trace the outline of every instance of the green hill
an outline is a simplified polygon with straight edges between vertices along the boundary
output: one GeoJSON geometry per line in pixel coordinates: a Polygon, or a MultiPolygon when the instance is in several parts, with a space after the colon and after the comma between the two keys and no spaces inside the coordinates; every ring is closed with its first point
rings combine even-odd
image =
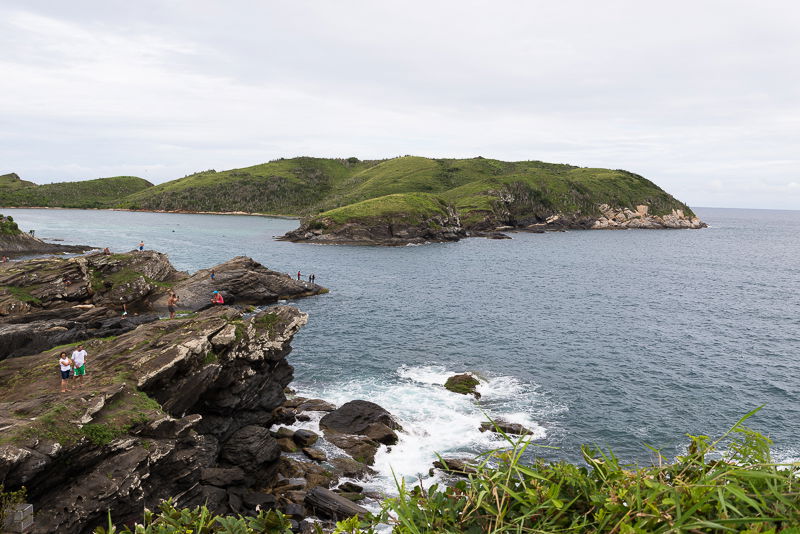
{"type": "Polygon", "coordinates": [[[600,204],[633,209],[639,204],[647,204],[654,215],[664,215],[676,208],[693,217],[689,208],[645,178],[623,170],[594,169],[534,161],[510,162],[481,158],[465,159],[434,159],[406,156],[382,161],[360,161],[355,158],[343,159],[302,158],[284,159],[250,167],[219,172],[205,171],[147,189],[123,199],[119,206],[134,209],[204,211],[239,211],[300,216],[310,216],[366,200],[393,194],[428,193],[437,195],[448,204],[455,206],[465,223],[476,223],[492,213],[505,220],[542,218],[556,213],[598,215],[600,204]]]}
{"type": "Polygon", "coordinates": [[[0,176],[0,205],[8,207],[53,207],[76,208],[107,208],[115,206],[122,199],[132,194],[151,187],[151,183],[141,178],[129,176],[112,177],[83,181],[54,183],[41,185],[21,180],[15,173],[0,176]]]}
{"type": "MultiPolygon", "coordinates": [[[[661,216],[680,209],[688,217],[695,217],[690,209],[647,179],[628,171],[580,167],[536,161],[507,162],[479,157],[468,159],[439,159],[406,156],[385,160],[361,161],[356,158],[338,159],[303,157],[277,160],[249,167],[220,171],[208,170],[155,186],[139,178],[123,177],[37,186],[12,175],[0,176],[0,206],[114,207],[145,210],[225,212],[233,211],[305,217],[308,224],[322,216],[337,220],[345,213],[354,218],[371,217],[376,206],[386,202],[359,204],[364,201],[388,196],[422,193],[436,196],[436,200],[454,209],[465,228],[488,229],[498,225],[522,226],[539,223],[555,215],[586,220],[601,216],[600,206],[605,204],[616,210],[636,210],[636,205],[647,205],[650,215],[661,216]],[[330,212],[348,206],[349,210],[330,212]]],[[[417,198],[408,198],[401,213],[412,215],[422,205],[417,198]]],[[[394,196],[390,204],[397,206],[404,203],[394,196]]]]}

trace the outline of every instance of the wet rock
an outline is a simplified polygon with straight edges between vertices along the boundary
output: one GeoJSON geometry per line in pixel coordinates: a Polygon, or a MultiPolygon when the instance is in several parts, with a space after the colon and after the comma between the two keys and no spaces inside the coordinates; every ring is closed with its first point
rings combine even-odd
{"type": "Polygon", "coordinates": [[[478,379],[469,373],[464,373],[449,377],[445,383],[444,387],[450,391],[461,394],[472,394],[476,399],[480,399],[480,393],[476,391],[476,386],[480,383],[478,379]]]}
{"type": "Polygon", "coordinates": [[[319,436],[314,432],[309,430],[303,429],[295,431],[292,437],[297,444],[302,447],[308,447],[312,445],[317,442],[319,436]]]}
{"type": "Polygon", "coordinates": [[[327,456],[325,452],[319,449],[312,448],[308,447],[304,447],[302,450],[305,455],[309,458],[316,461],[323,462],[327,460],[327,456]]]}
{"type": "MultiPolygon", "coordinates": [[[[462,458],[441,458],[441,459],[433,462],[433,467],[458,476],[466,476],[477,473],[476,469],[472,465],[471,460],[462,458]]],[[[431,469],[431,477],[432,473],[433,469],[431,469]]]]}
{"type": "Polygon", "coordinates": [[[276,430],[273,435],[276,439],[281,439],[285,438],[292,439],[295,433],[295,431],[285,427],[281,427],[276,430]]]}
{"type": "Polygon", "coordinates": [[[335,410],[336,406],[331,403],[321,399],[307,399],[300,403],[296,407],[297,412],[311,411],[317,411],[330,412],[335,410]]]}
{"type": "Polygon", "coordinates": [[[343,492],[359,493],[363,492],[364,488],[359,485],[349,481],[347,481],[339,485],[337,489],[343,492]]]}
{"type": "Polygon", "coordinates": [[[277,442],[281,450],[281,451],[291,453],[297,452],[299,449],[296,443],[292,439],[288,438],[281,438],[276,440],[277,442]]]}
{"type": "Polygon", "coordinates": [[[390,445],[396,444],[398,441],[398,436],[393,430],[384,424],[379,422],[370,424],[364,431],[363,434],[367,437],[379,443],[390,445]]]}
{"type": "Polygon", "coordinates": [[[390,429],[401,430],[400,426],[389,412],[375,403],[362,400],[353,400],[343,405],[337,409],[325,415],[320,421],[320,428],[346,434],[364,434],[370,426],[376,423],[381,423],[390,429]]]}
{"type": "Polygon", "coordinates": [[[308,492],[305,498],[305,504],[312,512],[322,517],[338,520],[345,519],[354,516],[364,517],[368,512],[366,509],[339,495],[328,489],[320,487],[317,487],[308,492]]]}
{"type": "Polygon", "coordinates": [[[500,419],[497,419],[491,422],[484,422],[480,424],[480,432],[490,431],[499,433],[501,431],[507,434],[518,435],[529,435],[533,433],[530,430],[520,424],[508,422],[500,419]]]}
{"type": "Polygon", "coordinates": [[[329,464],[333,465],[335,474],[339,477],[345,477],[350,478],[363,479],[375,473],[375,471],[365,464],[348,457],[337,457],[329,460],[329,464]]]}
{"type": "Polygon", "coordinates": [[[328,431],[324,434],[327,440],[341,449],[357,461],[368,465],[372,465],[376,453],[379,447],[379,443],[364,436],[348,434],[342,434],[335,432],[328,431]]]}

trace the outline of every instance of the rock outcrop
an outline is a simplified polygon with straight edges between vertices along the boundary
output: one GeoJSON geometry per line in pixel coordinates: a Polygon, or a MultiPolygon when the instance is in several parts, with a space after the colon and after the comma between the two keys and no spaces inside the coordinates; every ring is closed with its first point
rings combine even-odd
{"type": "Polygon", "coordinates": [[[301,224],[299,228],[289,232],[278,239],[295,242],[308,242],[322,244],[337,244],[398,246],[436,242],[456,241],[467,236],[466,230],[462,225],[455,210],[448,207],[446,214],[427,217],[413,223],[403,220],[399,221],[389,217],[375,217],[355,219],[341,224],[329,218],[312,219],[301,224]]]}
{"type": "Polygon", "coordinates": [[[140,519],[143,506],[154,507],[161,499],[173,497],[179,507],[205,504],[218,513],[253,513],[256,506],[276,506],[275,496],[262,492],[277,482],[281,463],[277,440],[269,434],[273,411],[285,400],[283,391],[292,378],[292,368],[286,360],[292,338],[308,317],[293,307],[277,306],[247,318],[231,306],[203,310],[191,318],[151,322],[113,339],[87,341],[87,384],[66,393],[58,393],[57,363],[51,351],[0,361],[0,482],[9,490],[25,485],[38,513],[34,532],[80,533],[89,531],[104,521],[109,508],[118,522],[140,519]]]}
{"type": "Polygon", "coordinates": [[[708,226],[697,217],[685,215],[682,209],[672,209],[670,213],[663,215],[655,215],[649,214],[649,207],[645,205],[637,205],[635,210],[617,208],[613,208],[607,204],[603,204],[598,207],[602,215],[593,222],[591,229],[626,229],[630,228],[651,229],[700,229],[708,226]]]}
{"type": "Polygon", "coordinates": [[[80,245],[65,245],[46,242],[27,233],[21,232],[14,234],[6,234],[0,233],[0,256],[6,256],[10,258],[17,258],[21,256],[28,256],[42,254],[78,254],[91,250],[96,247],[80,245]]]}
{"type": "Polygon", "coordinates": [[[272,271],[249,258],[238,257],[214,267],[216,280],[211,279],[209,270],[202,270],[192,275],[176,271],[164,254],[152,251],[134,251],[126,254],[106,254],[98,253],[69,258],[49,258],[0,264],[0,358],[34,353],[53,346],[75,343],[85,339],[118,335],[131,330],[140,324],[156,320],[167,313],[167,296],[171,289],[179,295],[178,310],[193,312],[210,307],[212,290],[222,291],[227,303],[261,306],[274,303],[281,299],[297,298],[326,292],[326,288],[294,279],[285,274],[272,271]]]}
{"type": "Polygon", "coordinates": [[[468,373],[464,373],[449,377],[443,386],[450,391],[464,395],[471,394],[478,400],[482,395],[475,389],[481,383],[476,377],[468,373]]]}

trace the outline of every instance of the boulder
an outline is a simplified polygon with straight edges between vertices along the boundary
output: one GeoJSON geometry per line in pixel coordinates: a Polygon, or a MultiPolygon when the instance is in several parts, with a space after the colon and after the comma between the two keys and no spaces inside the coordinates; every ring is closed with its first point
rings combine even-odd
{"type": "Polygon", "coordinates": [[[484,422],[480,424],[480,432],[490,431],[495,432],[502,432],[507,434],[520,435],[529,435],[533,433],[521,424],[513,423],[498,419],[488,422],[484,422]]]}
{"type": "Polygon", "coordinates": [[[307,457],[311,459],[319,462],[323,462],[327,460],[327,456],[325,452],[319,449],[308,447],[304,447],[302,450],[307,457]]]}
{"type": "Polygon", "coordinates": [[[379,447],[379,443],[364,436],[353,435],[327,431],[325,434],[327,440],[341,449],[357,461],[368,465],[372,465],[376,454],[379,447]]]}
{"type": "Polygon", "coordinates": [[[335,410],[336,406],[331,403],[321,399],[305,399],[304,401],[296,405],[296,409],[298,412],[311,411],[317,411],[330,412],[335,410]]]}
{"type": "Polygon", "coordinates": [[[480,393],[476,391],[476,387],[481,382],[471,374],[467,373],[452,376],[445,382],[444,387],[449,390],[461,394],[472,394],[476,399],[480,399],[480,393]]]}
{"type": "Polygon", "coordinates": [[[457,458],[441,458],[438,460],[433,462],[433,467],[447,472],[454,475],[466,477],[468,475],[477,473],[477,471],[471,463],[471,459],[457,458]]]}
{"type": "Polygon", "coordinates": [[[296,431],[292,437],[296,443],[302,447],[307,447],[312,445],[317,442],[319,436],[311,430],[301,429],[296,431]]]}
{"type": "Polygon", "coordinates": [[[388,411],[374,403],[362,400],[353,400],[324,416],[320,421],[320,428],[347,434],[362,434],[374,423],[381,423],[391,429],[400,430],[400,426],[388,411]]]}
{"type": "Polygon", "coordinates": [[[307,493],[305,500],[306,506],[314,513],[322,517],[337,520],[342,520],[353,516],[364,517],[368,512],[366,509],[360,506],[332,491],[326,488],[316,487],[307,493]]]}

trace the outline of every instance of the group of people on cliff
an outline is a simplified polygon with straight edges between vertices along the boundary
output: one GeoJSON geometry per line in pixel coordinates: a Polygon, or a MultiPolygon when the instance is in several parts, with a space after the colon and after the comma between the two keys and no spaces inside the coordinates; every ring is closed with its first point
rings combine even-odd
{"type": "Polygon", "coordinates": [[[82,387],[83,383],[83,379],[86,374],[86,361],[87,353],[82,344],[77,346],[69,357],[66,351],[62,351],[58,354],[61,377],[61,392],[64,393],[72,389],[76,389],[82,387]],[[71,389],[69,386],[70,380],[74,378],[75,383],[71,389]]]}

